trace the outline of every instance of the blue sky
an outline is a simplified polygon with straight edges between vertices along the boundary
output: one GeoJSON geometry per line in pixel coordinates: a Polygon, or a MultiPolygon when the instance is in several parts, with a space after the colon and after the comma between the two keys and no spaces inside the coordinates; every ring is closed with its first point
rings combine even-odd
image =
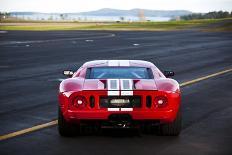
{"type": "Polygon", "coordinates": [[[146,9],[163,10],[178,10],[176,9],[189,10],[195,12],[204,12],[215,11],[221,10],[232,11],[232,0],[0,0],[0,11],[26,11],[45,12],[49,13],[50,12],[79,12],[97,10],[103,8],[127,9],[140,8],[146,9]]]}

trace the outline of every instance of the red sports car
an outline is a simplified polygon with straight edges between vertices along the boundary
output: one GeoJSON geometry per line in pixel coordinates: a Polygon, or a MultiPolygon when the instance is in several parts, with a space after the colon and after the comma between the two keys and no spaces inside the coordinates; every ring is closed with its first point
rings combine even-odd
{"type": "Polygon", "coordinates": [[[58,129],[61,136],[69,136],[80,132],[80,128],[83,126],[88,125],[98,126],[102,128],[106,127],[121,128],[143,127],[156,130],[159,135],[178,135],[181,130],[180,90],[178,82],[174,80],[166,77],[174,76],[174,72],[165,70],[163,74],[153,63],[139,60],[98,60],[84,63],[77,71],[64,71],[64,75],[70,77],[60,82],[59,93],[59,102],[58,125],[58,129]]]}

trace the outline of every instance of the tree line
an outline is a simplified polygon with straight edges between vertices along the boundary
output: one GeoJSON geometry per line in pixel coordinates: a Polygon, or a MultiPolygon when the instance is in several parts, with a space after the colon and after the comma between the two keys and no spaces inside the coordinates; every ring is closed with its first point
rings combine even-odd
{"type": "Polygon", "coordinates": [[[2,12],[0,12],[0,20],[7,18],[9,18],[10,17],[10,13],[2,12]]]}
{"type": "Polygon", "coordinates": [[[202,13],[195,13],[188,15],[181,16],[180,19],[185,20],[201,19],[215,19],[228,18],[232,17],[232,12],[224,11],[212,11],[214,12],[202,13]]]}

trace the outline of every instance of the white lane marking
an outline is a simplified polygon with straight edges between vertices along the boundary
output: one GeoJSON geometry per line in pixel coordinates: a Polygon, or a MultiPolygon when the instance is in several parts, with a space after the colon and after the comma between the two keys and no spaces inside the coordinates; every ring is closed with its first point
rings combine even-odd
{"type": "Polygon", "coordinates": [[[59,78],[57,79],[50,79],[47,81],[59,81],[61,82],[66,79],[59,78]]]}
{"type": "Polygon", "coordinates": [[[118,66],[119,64],[118,60],[109,60],[108,62],[108,66],[118,66]]]}
{"type": "Polygon", "coordinates": [[[133,111],[133,108],[121,108],[121,111],[133,111]]]}
{"type": "Polygon", "coordinates": [[[129,66],[129,60],[120,60],[119,63],[120,66],[129,66]]]}
{"type": "Polygon", "coordinates": [[[26,47],[30,47],[31,46],[27,44],[26,47]]]}
{"type": "Polygon", "coordinates": [[[118,108],[109,108],[106,110],[111,111],[120,111],[120,109],[118,108]]]}
{"type": "Polygon", "coordinates": [[[8,31],[0,31],[1,34],[8,33],[8,31]]]}
{"type": "Polygon", "coordinates": [[[62,82],[62,81],[66,79],[57,79],[57,80],[62,82]]]}
{"type": "Polygon", "coordinates": [[[87,42],[93,42],[93,40],[84,40],[87,42]]]}
{"type": "Polygon", "coordinates": [[[141,44],[132,44],[135,46],[139,46],[141,44]]]}
{"type": "Polygon", "coordinates": [[[108,91],[107,94],[109,96],[119,96],[120,95],[120,91],[108,91]]]}
{"type": "Polygon", "coordinates": [[[80,40],[84,40],[97,39],[101,39],[114,37],[117,35],[110,33],[100,33],[96,34],[100,36],[94,36],[79,38],[64,38],[58,39],[42,40],[38,40],[22,41],[14,41],[0,42],[0,45],[4,45],[19,44],[35,43],[45,43],[50,42],[65,41],[80,40]]]}

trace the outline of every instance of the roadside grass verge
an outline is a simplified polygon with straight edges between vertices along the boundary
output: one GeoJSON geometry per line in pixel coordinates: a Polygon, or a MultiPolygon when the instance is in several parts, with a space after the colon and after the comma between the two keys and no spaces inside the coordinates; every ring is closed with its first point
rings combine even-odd
{"type": "Polygon", "coordinates": [[[200,20],[178,21],[156,22],[123,22],[119,23],[107,22],[56,22],[21,22],[23,21],[17,22],[4,22],[0,23],[0,30],[21,30],[40,31],[61,30],[117,30],[121,31],[126,30],[126,31],[130,30],[153,31],[160,31],[179,30],[195,28],[199,28],[199,27],[207,30],[224,31],[231,31],[232,27],[231,26],[232,20],[231,18],[229,19],[214,19],[200,20]],[[211,27],[209,26],[208,28],[208,25],[212,25],[215,24],[216,26],[211,27]]]}

